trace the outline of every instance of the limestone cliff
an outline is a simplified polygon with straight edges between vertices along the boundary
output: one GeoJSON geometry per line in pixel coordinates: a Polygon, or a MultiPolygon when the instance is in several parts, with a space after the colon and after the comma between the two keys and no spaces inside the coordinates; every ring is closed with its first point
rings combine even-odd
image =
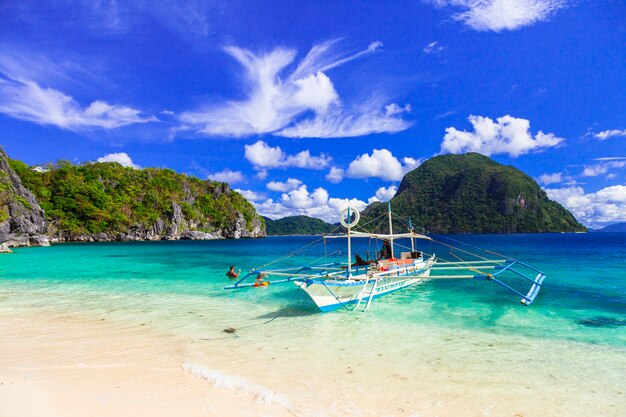
{"type": "Polygon", "coordinates": [[[0,233],[0,243],[9,239],[12,246],[23,244],[48,243],[41,235],[46,232],[52,242],[122,241],[191,239],[200,240],[230,238],[265,237],[265,224],[251,204],[240,194],[232,190],[228,184],[200,179],[160,168],[133,169],[114,163],[92,163],[77,165],[62,161],[45,169],[32,169],[21,161],[11,160],[2,152],[0,171],[5,184],[0,190],[6,189],[3,216],[4,237],[0,233]]]}
{"type": "Polygon", "coordinates": [[[0,242],[6,250],[9,246],[46,246],[50,244],[46,235],[48,227],[43,210],[39,205],[35,197],[23,184],[11,167],[6,153],[0,147],[0,242]]]}

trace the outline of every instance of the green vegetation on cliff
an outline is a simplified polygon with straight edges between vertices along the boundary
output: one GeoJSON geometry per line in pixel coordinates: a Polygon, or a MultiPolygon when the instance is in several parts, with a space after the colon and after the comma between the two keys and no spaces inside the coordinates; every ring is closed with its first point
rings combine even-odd
{"type": "Polygon", "coordinates": [[[62,161],[53,166],[46,172],[34,171],[21,161],[11,160],[10,165],[20,178],[24,186],[33,192],[51,224],[54,234],[70,236],[104,233],[111,236],[121,233],[128,233],[130,229],[139,230],[139,234],[151,229],[155,239],[165,234],[174,235],[184,230],[172,230],[172,225],[176,228],[210,233],[222,231],[231,227],[243,215],[248,231],[263,229],[263,223],[253,206],[242,196],[223,183],[202,180],[175,172],[169,169],[148,168],[139,170],[123,166],[117,163],[99,163],[76,165],[62,161]]]}
{"type": "Polygon", "coordinates": [[[272,220],[268,218],[264,218],[266,226],[267,235],[320,235],[331,232],[333,230],[338,226],[332,225],[316,218],[301,215],[299,216],[291,216],[276,220],[272,220]]]}
{"type": "MultiPolygon", "coordinates": [[[[411,218],[414,224],[436,233],[522,233],[584,231],[585,227],[576,220],[573,215],[559,204],[549,199],[546,194],[531,177],[510,166],[504,166],[485,156],[475,153],[469,153],[464,155],[445,155],[435,157],[427,161],[404,177],[396,194],[391,201],[392,210],[399,216],[411,218]]],[[[388,205],[376,204],[367,208],[364,212],[366,219],[380,215],[388,205]]]]}

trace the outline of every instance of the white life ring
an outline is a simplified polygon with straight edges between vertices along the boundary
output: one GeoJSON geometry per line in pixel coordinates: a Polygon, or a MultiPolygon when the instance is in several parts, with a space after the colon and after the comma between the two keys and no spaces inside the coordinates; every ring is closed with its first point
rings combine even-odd
{"type": "Polygon", "coordinates": [[[341,225],[347,228],[349,228],[353,227],[357,225],[360,219],[360,214],[358,210],[352,207],[345,207],[341,212],[340,216],[340,220],[339,220],[341,225]],[[351,222],[347,222],[348,218],[348,214],[349,212],[351,217],[353,213],[354,215],[354,220],[351,222]]]}

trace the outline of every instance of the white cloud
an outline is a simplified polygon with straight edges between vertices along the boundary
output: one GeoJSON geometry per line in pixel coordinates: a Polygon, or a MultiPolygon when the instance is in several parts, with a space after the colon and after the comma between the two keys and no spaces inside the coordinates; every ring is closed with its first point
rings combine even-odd
{"type": "Polygon", "coordinates": [[[286,192],[297,189],[302,185],[302,181],[298,180],[299,179],[288,178],[288,180],[284,182],[271,181],[266,184],[267,189],[274,191],[286,192]]]}
{"type": "Polygon", "coordinates": [[[497,118],[495,122],[487,117],[470,115],[468,119],[474,128],[472,132],[460,131],[453,127],[447,128],[441,147],[441,153],[453,153],[476,152],[486,155],[499,154],[505,153],[515,157],[528,153],[529,151],[556,146],[565,141],[551,133],[544,134],[541,130],[533,137],[530,131],[530,124],[529,120],[513,117],[509,115],[497,118]]]}
{"type": "Polygon", "coordinates": [[[71,130],[78,130],[82,128],[97,127],[108,129],[112,129],[132,124],[158,121],[155,117],[142,117],[140,110],[125,106],[111,105],[103,101],[97,100],[86,107],[81,107],[72,97],[54,89],[40,87],[37,83],[30,81],[5,80],[0,80],[0,112],[15,118],[45,125],[52,125],[71,130]]]}
{"type": "Polygon", "coordinates": [[[423,53],[429,55],[437,54],[442,52],[446,49],[445,48],[444,46],[440,45],[438,41],[435,41],[430,43],[422,49],[423,53]]]}
{"type": "Polygon", "coordinates": [[[373,196],[368,199],[368,203],[370,204],[374,202],[384,202],[388,201],[396,195],[397,189],[396,185],[392,185],[388,187],[382,187],[378,188],[374,196],[373,196]]]}
{"type": "Polygon", "coordinates": [[[318,207],[326,204],[329,198],[328,192],[324,189],[320,187],[315,189],[312,193],[308,192],[306,184],[301,186],[282,195],[281,198],[281,202],[285,207],[299,209],[306,209],[314,207],[318,207]]]}
{"type": "Polygon", "coordinates": [[[267,199],[267,195],[264,193],[251,190],[237,189],[235,189],[235,191],[243,195],[243,197],[250,201],[261,201],[267,199]]]}
{"type": "Polygon", "coordinates": [[[140,169],[141,167],[133,162],[130,156],[127,153],[122,152],[118,153],[113,153],[107,154],[97,159],[97,162],[116,162],[126,167],[130,167],[136,169],[140,169]]]}
{"type": "Polygon", "coordinates": [[[556,173],[550,173],[552,174],[545,173],[538,178],[538,181],[543,184],[547,185],[556,183],[560,183],[564,181],[563,175],[560,171],[556,173]]]}
{"type": "Polygon", "coordinates": [[[592,177],[604,174],[608,172],[608,166],[606,165],[593,165],[595,166],[591,166],[585,167],[582,173],[582,176],[588,177],[592,177]]]}
{"type": "Polygon", "coordinates": [[[210,174],[209,174],[207,178],[213,181],[223,182],[231,184],[243,182],[245,178],[241,171],[233,171],[227,168],[222,171],[210,174]]]}
{"type": "Polygon", "coordinates": [[[251,145],[245,145],[245,158],[253,164],[257,169],[262,170],[270,168],[283,168],[292,167],[314,169],[323,169],[327,167],[331,158],[323,154],[312,157],[309,150],[302,151],[294,155],[287,155],[279,146],[273,147],[269,146],[265,141],[258,141],[251,145]]]}
{"type": "Polygon", "coordinates": [[[626,129],[621,130],[617,129],[611,129],[613,130],[609,130],[601,131],[593,136],[601,140],[605,140],[612,137],[617,137],[619,136],[626,137],[626,129]]]}
{"type": "Polygon", "coordinates": [[[450,6],[463,11],[453,14],[453,18],[478,31],[490,31],[499,32],[505,30],[513,30],[547,20],[559,9],[566,6],[566,0],[432,0],[437,6],[450,6]]]}
{"type": "MultiPolygon", "coordinates": [[[[392,104],[385,106],[385,112],[375,108],[355,115],[348,115],[344,112],[335,110],[324,115],[302,121],[275,133],[278,136],[298,138],[329,138],[362,136],[377,133],[393,133],[408,129],[410,123],[395,116],[411,110],[409,104],[402,108],[393,102],[392,104]],[[395,113],[391,113],[396,109],[399,109],[395,113]]],[[[364,107],[372,107],[368,105],[364,107]]]]}
{"type": "Polygon", "coordinates": [[[244,79],[247,96],[245,100],[209,105],[196,110],[183,113],[180,118],[184,123],[196,126],[200,132],[209,135],[241,137],[256,134],[271,133],[288,137],[345,137],[384,132],[396,132],[407,128],[409,124],[398,117],[386,114],[379,108],[366,107],[366,112],[356,109],[348,110],[344,107],[332,82],[325,72],[365,55],[372,53],[383,45],[379,42],[374,42],[366,49],[352,54],[342,55],[331,52],[336,41],[330,41],[314,46],[291,73],[286,73],[286,69],[295,59],[297,51],[278,47],[268,53],[257,55],[248,50],[233,46],[226,48],[227,52],[243,66],[246,72],[244,79]]]}
{"type": "Polygon", "coordinates": [[[593,177],[605,174],[611,169],[622,168],[626,167],[626,160],[600,158],[595,159],[601,162],[594,165],[586,166],[582,172],[582,176],[589,177],[593,177]]]}
{"type": "Polygon", "coordinates": [[[374,149],[371,155],[366,153],[361,155],[351,162],[346,172],[346,176],[354,178],[362,178],[377,177],[389,181],[400,181],[406,173],[414,169],[421,164],[421,160],[407,157],[403,158],[401,163],[388,149],[374,149]]]}
{"type": "MultiPolygon", "coordinates": [[[[31,77],[45,78],[45,74],[41,68],[43,64],[23,58],[15,59],[2,55],[0,59],[0,112],[15,118],[32,122],[43,125],[51,125],[70,130],[77,130],[93,127],[112,129],[132,124],[158,121],[154,116],[142,116],[141,111],[127,106],[109,104],[101,100],[96,100],[84,108],[74,98],[56,89],[42,86],[40,81],[34,81],[31,77]]],[[[60,78],[59,73],[64,70],[51,64],[50,72],[52,78],[60,78]]]]}
{"type": "Polygon", "coordinates": [[[311,193],[309,193],[306,186],[302,185],[301,187],[286,194],[282,194],[280,202],[272,199],[268,199],[261,203],[253,203],[260,214],[267,217],[274,219],[297,215],[305,215],[318,218],[330,223],[336,223],[339,218],[340,211],[348,205],[362,211],[368,204],[358,199],[343,199],[330,197],[325,189],[321,188],[317,188],[311,193]]]}
{"type": "Polygon", "coordinates": [[[585,193],[583,189],[579,186],[556,189],[544,189],[550,198],[560,203],[572,212],[577,219],[587,226],[596,227],[615,222],[626,221],[626,186],[622,185],[617,185],[604,188],[594,193],[585,193]]]}
{"type": "Polygon", "coordinates": [[[384,107],[385,109],[385,115],[388,116],[392,116],[405,113],[409,113],[411,112],[411,108],[410,104],[406,104],[403,106],[401,106],[396,103],[390,103],[384,107]]]}
{"type": "Polygon", "coordinates": [[[329,173],[325,176],[326,180],[330,182],[331,183],[336,184],[342,181],[345,173],[343,169],[335,167],[331,167],[329,173]]]}
{"type": "Polygon", "coordinates": [[[618,156],[614,157],[604,157],[594,158],[595,161],[613,161],[622,160],[626,160],[626,157],[618,156]]]}

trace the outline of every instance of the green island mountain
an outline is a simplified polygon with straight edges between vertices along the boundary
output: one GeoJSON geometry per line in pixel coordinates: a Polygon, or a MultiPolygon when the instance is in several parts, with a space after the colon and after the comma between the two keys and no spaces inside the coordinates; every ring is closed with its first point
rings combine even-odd
{"type": "Polygon", "coordinates": [[[264,222],[250,203],[240,194],[229,188],[228,184],[200,179],[160,168],[133,169],[113,162],[75,165],[63,160],[44,169],[33,169],[21,161],[11,160],[0,148],[0,242],[9,242],[9,246],[26,246],[37,243],[27,236],[47,236],[52,241],[80,241],[210,239],[266,236],[264,222]]]}
{"type": "Polygon", "coordinates": [[[298,216],[291,216],[275,220],[264,217],[266,227],[267,235],[320,235],[329,233],[339,226],[327,223],[320,219],[300,215],[298,216]]]}
{"type": "MultiPolygon", "coordinates": [[[[393,212],[401,217],[412,219],[414,225],[424,227],[427,231],[437,233],[526,233],[586,231],[585,227],[578,222],[572,214],[558,203],[549,199],[546,194],[532,178],[512,166],[505,166],[481,154],[469,153],[461,155],[444,155],[431,158],[414,170],[405,175],[396,194],[390,201],[393,212]]],[[[366,208],[363,213],[364,221],[374,218],[387,211],[387,204],[375,203],[366,208]]]]}

